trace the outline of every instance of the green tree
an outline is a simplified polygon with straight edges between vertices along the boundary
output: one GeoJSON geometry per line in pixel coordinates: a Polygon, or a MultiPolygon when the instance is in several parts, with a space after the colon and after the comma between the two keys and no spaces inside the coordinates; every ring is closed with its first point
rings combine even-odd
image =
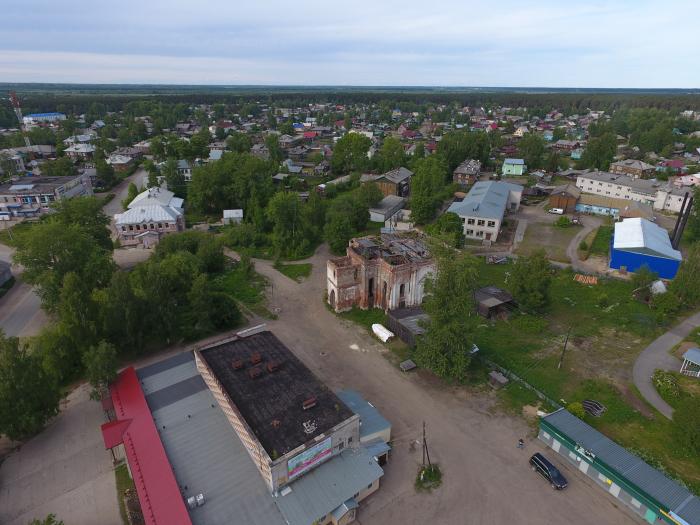
{"type": "Polygon", "coordinates": [[[529,256],[520,256],[514,263],[509,279],[509,283],[513,295],[522,310],[529,313],[544,311],[549,304],[549,292],[551,281],[551,268],[544,251],[540,249],[529,256]]]}
{"type": "Polygon", "coordinates": [[[303,204],[296,193],[277,192],[270,200],[267,212],[268,218],[273,226],[273,233],[272,238],[276,256],[289,256],[298,255],[308,248],[307,230],[309,226],[305,223],[302,211],[303,204]]]}
{"type": "Polygon", "coordinates": [[[383,193],[377,184],[373,182],[367,182],[369,183],[362,184],[359,189],[357,195],[358,201],[370,207],[376,206],[384,197],[383,193]]]}
{"type": "Polygon", "coordinates": [[[442,155],[447,163],[447,172],[452,173],[457,166],[466,159],[473,159],[480,160],[484,165],[488,162],[491,147],[490,140],[487,134],[480,132],[455,131],[446,133],[438,143],[438,153],[442,155]]]}
{"type": "Polygon", "coordinates": [[[371,145],[371,140],[367,137],[358,133],[348,133],[337,141],[333,150],[333,155],[331,159],[331,168],[334,174],[345,174],[364,170],[368,165],[369,161],[367,153],[371,145]]]}
{"type": "Polygon", "coordinates": [[[89,348],[83,355],[83,362],[85,369],[86,378],[93,388],[91,395],[91,399],[100,399],[102,390],[108,387],[108,385],[116,379],[117,375],[118,363],[117,352],[115,346],[103,340],[96,345],[89,348]]]}
{"type": "Polygon", "coordinates": [[[376,158],[376,165],[380,170],[384,172],[404,166],[406,163],[406,154],[402,143],[396,138],[390,137],[385,139],[375,158],[376,158]]]}
{"type": "Polygon", "coordinates": [[[432,235],[438,238],[449,246],[455,248],[461,248],[464,242],[464,235],[462,221],[458,215],[452,212],[446,212],[440,216],[430,228],[429,231],[432,235]]]}
{"type": "Polygon", "coordinates": [[[600,170],[607,170],[615,155],[617,150],[616,136],[611,133],[607,133],[599,137],[593,138],[588,142],[581,159],[583,167],[600,170]]]}
{"type": "Polygon", "coordinates": [[[130,203],[138,196],[139,192],[137,186],[131,181],[127,189],[127,196],[123,199],[122,204],[123,210],[127,210],[130,203]]]}
{"type": "Polygon", "coordinates": [[[545,148],[545,141],[539,134],[533,133],[528,133],[518,142],[518,149],[519,153],[524,160],[529,169],[538,169],[542,167],[545,148]]]}
{"type": "Polygon", "coordinates": [[[76,172],[73,162],[69,157],[61,157],[52,161],[48,161],[41,165],[42,174],[51,177],[64,177],[75,176],[76,172]]]}
{"type": "Polygon", "coordinates": [[[47,420],[58,413],[58,405],[60,398],[60,392],[55,381],[44,369],[36,356],[32,355],[25,346],[20,345],[18,338],[6,338],[0,331],[0,432],[13,440],[23,439],[36,433],[43,427],[47,420]]]}
{"type": "Polygon", "coordinates": [[[252,145],[251,141],[248,135],[244,133],[238,132],[234,132],[229,135],[227,142],[227,147],[232,151],[239,153],[246,153],[250,152],[252,145]]]}
{"type": "Polygon", "coordinates": [[[284,158],[284,154],[279,144],[279,140],[277,135],[273,134],[269,134],[265,139],[265,144],[268,150],[270,160],[278,165],[284,158]]]}
{"type": "Polygon", "coordinates": [[[16,262],[24,266],[23,280],[36,287],[44,307],[49,311],[54,311],[59,302],[64,277],[70,272],[74,272],[89,289],[105,286],[109,281],[114,267],[110,251],[105,249],[98,244],[87,229],[77,224],[64,225],[55,220],[47,220],[22,233],[17,250],[14,257],[16,262]]]}
{"type": "Polygon", "coordinates": [[[684,259],[674,279],[670,285],[669,291],[673,293],[679,299],[681,304],[690,307],[697,306],[700,302],[700,279],[697,278],[700,273],[700,242],[695,242],[690,246],[684,259]]]}
{"type": "Polygon", "coordinates": [[[62,199],[51,204],[55,212],[51,217],[51,219],[65,226],[74,225],[78,225],[89,235],[93,238],[98,245],[107,250],[111,251],[113,246],[111,241],[109,228],[110,218],[106,216],[103,210],[101,199],[94,197],[83,196],[70,199],[62,199]]]}
{"type": "Polygon", "coordinates": [[[178,161],[171,157],[164,164],[161,172],[165,179],[168,189],[173,192],[176,196],[184,198],[187,194],[187,187],[184,175],[178,168],[178,161]]]}
{"type": "Polygon", "coordinates": [[[427,281],[426,289],[429,293],[423,307],[429,317],[424,336],[419,339],[415,354],[416,362],[420,365],[429,368],[439,376],[459,382],[465,379],[470,360],[470,352],[475,341],[475,325],[473,320],[475,311],[473,296],[476,287],[477,267],[476,259],[467,254],[460,254],[448,249],[438,249],[436,254],[437,274],[427,281]]]}
{"type": "Polygon", "coordinates": [[[114,168],[109,164],[108,164],[104,158],[100,158],[95,160],[96,176],[100,186],[107,189],[111,188],[115,182],[115,175],[114,168]]]}
{"type": "Polygon", "coordinates": [[[50,514],[43,520],[35,519],[28,525],[64,525],[64,522],[56,518],[55,514],[50,514]]]}
{"type": "Polygon", "coordinates": [[[241,314],[234,300],[227,295],[215,289],[210,279],[204,274],[200,274],[193,280],[192,285],[188,293],[188,299],[193,319],[193,335],[204,335],[213,331],[236,326],[241,321],[241,314]]]}
{"type": "Polygon", "coordinates": [[[291,121],[287,120],[287,121],[281,123],[278,127],[278,131],[282,134],[286,134],[292,136],[295,134],[295,130],[291,121]]]}
{"type": "Polygon", "coordinates": [[[447,167],[447,163],[441,155],[434,155],[419,160],[415,165],[415,173],[411,181],[411,197],[410,201],[411,211],[411,217],[417,224],[427,224],[434,216],[435,210],[447,185],[449,174],[447,167]]]}
{"type": "Polygon", "coordinates": [[[687,223],[685,232],[689,240],[694,241],[700,241],[700,186],[696,186],[693,191],[693,203],[687,223]]]}

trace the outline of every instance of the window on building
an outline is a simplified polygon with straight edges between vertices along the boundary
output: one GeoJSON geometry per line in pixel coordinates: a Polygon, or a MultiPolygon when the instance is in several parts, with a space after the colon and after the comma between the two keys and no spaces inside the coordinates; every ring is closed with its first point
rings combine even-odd
{"type": "Polygon", "coordinates": [[[353,442],[353,438],[351,435],[348,439],[348,444],[352,443],[353,442]]]}
{"type": "Polygon", "coordinates": [[[488,226],[490,227],[494,227],[496,226],[496,222],[494,221],[488,221],[488,226]]]}
{"type": "Polygon", "coordinates": [[[474,225],[475,223],[475,219],[469,218],[471,219],[468,219],[467,223],[470,225],[474,225]]]}
{"type": "Polygon", "coordinates": [[[466,235],[474,235],[474,231],[473,229],[469,229],[466,231],[466,235]]]}
{"type": "Polygon", "coordinates": [[[125,232],[126,230],[126,226],[122,226],[122,231],[125,232]]]}
{"type": "Polygon", "coordinates": [[[129,225],[129,231],[133,231],[133,225],[129,225]]]}
{"type": "Polygon", "coordinates": [[[373,487],[373,483],[372,483],[368,485],[367,488],[368,490],[372,488],[373,487]]]}
{"type": "Polygon", "coordinates": [[[158,228],[161,229],[162,229],[163,225],[162,227],[162,223],[158,223],[158,228]]]}
{"type": "Polygon", "coordinates": [[[485,224],[485,220],[478,220],[477,225],[480,226],[484,226],[485,224]]]}
{"type": "Polygon", "coordinates": [[[136,231],[140,231],[140,225],[137,224],[135,227],[136,229],[136,231]]]}
{"type": "Polygon", "coordinates": [[[338,444],[338,450],[343,450],[345,446],[345,443],[342,439],[338,444]]]}
{"type": "Polygon", "coordinates": [[[484,233],[484,232],[479,230],[479,231],[476,232],[476,236],[479,237],[483,237],[484,233]]]}

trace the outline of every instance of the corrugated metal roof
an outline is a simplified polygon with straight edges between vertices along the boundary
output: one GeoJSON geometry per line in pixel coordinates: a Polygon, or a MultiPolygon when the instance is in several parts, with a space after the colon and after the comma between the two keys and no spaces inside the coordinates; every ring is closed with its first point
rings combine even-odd
{"type": "Polygon", "coordinates": [[[307,525],[331,512],[383,475],[383,470],[364,448],[348,449],[309,472],[290,484],[291,492],[276,497],[275,501],[289,525],[307,525]]]}
{"type": "Polygon", "coordinates": [[[124,212],[119,214],[115,214],[114,218],[116,225],[141,224],[152,222],[174,222],[183,213],[176,208],[157,204],[153,204],[146,206],[139,206],[131,208],[124,212]]]}
{"type": "Polygon", "coordinates": [[[148,525],[180,525],[191,524],[168,458],[160,439],[134,369],[130,367],[120,373],[117,379],[110,389],[115,409],[115,414],[119,420],[132,420],[123,434],[124,448],[134,480],[145,521],[148,525]]]}
{"type": "Polygon", "coordinates": [[[694,363],[699,364],[700,364],[700,349],[696,348],[690,348],[683,354],[683,358],[694,363]]]}
{"type": "Polygon", "coordinates": [[[593,453],[597,460],[612,468],[622,479],[626,479],[669,510],[676,512],[691,525],[700,525],[700,513],[693,511],[700,507],[700,499],[678,483],[672,480],[630,452],[564,409],[561,409],[544,417],[542,419],[576,444],[593,453]]]}
{"type": "Polygon", "coordinates": [[[673,248],[671,244],[668,232],[664,229],[650,221],[642,218],[629,218],[615,224],[613,248],[617,250],[627,251],[652,255],[680,261],[682,258],[681,252],[673,248]]]}
{"type": "Polygon", "coordinates": [[[203,381],[196,368],[192,353],[186,352],[137,371],[141,380],[151,393],[147,398],[163,444],[185,498],[202,493],[207,503],[188,512],[194,525],[208,525],[229,524],[233,521],[253,525],[283,525],[285,522],[259,472],[221,409],[208,389],[191,389],[193,381],[203,381]]]}
{"type": "Polygon", "coordinates": [[[360,438],[380,432],[392,427],[390,422],[383,417],[377,409],[366,400],[357,392],[353,390],[343,390],[337,392],[337,396],[356,414],[360,416],[360,438]]]}
{"type": "Polygon", "coordinates": [[[474,184],[464,200],[460,202],[453,202],[447,210],[449,212],[453,212],[462,217],[475,217],[500,220],[502,219],[506,209],[510,191],[522,192],[523,187],[519,185],[501,181],[481,181],[474,184]]]}

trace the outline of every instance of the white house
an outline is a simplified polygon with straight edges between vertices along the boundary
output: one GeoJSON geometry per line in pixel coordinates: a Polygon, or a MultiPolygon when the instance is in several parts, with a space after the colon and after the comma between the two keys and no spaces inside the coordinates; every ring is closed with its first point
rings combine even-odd
{"type": "Polygon", "coordinates": [[[457,214],[462,220],[464,234],[466,238],[478,240],[495,242],[498,237],[505,213],[517,211],[519,206],[523,190],[522,186],[516,184],[500,181],[482,181],[474,184],[464,200],[453,202],[447,211],[457,214]]]}
{"type": "Polygon", "coordinates": [[[115,225],[119,236],[120,242],[124,245],[141,245],[149,247],[157,243],[165,234],[183,231],[185,226],[184,222],[183,199],[175,197],[173,192],[157,187],[147,189],[141,193],[128,205],[128,209],[124,212],[114,216],[115,225]]]}

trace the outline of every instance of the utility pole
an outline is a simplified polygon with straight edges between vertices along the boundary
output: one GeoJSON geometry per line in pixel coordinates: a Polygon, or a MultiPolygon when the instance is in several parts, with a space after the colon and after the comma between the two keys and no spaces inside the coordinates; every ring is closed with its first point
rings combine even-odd
{"type": "Polygon", "coordinates": [[[425,467],[426,461],[426,457],[427,459],[428,466],[431,466],[431,463],[429,455],[429,451],[427,443],[425,425],[425,421],[423,421],[423,453],[422,466],[425,467]]]}
{"type": "Polygon", "coordinates": [[[572,328],[572,326],[570,326],[567,332],[565,340],[560,358],[557,369],[561,369],[565,353],[572,328]]]}

